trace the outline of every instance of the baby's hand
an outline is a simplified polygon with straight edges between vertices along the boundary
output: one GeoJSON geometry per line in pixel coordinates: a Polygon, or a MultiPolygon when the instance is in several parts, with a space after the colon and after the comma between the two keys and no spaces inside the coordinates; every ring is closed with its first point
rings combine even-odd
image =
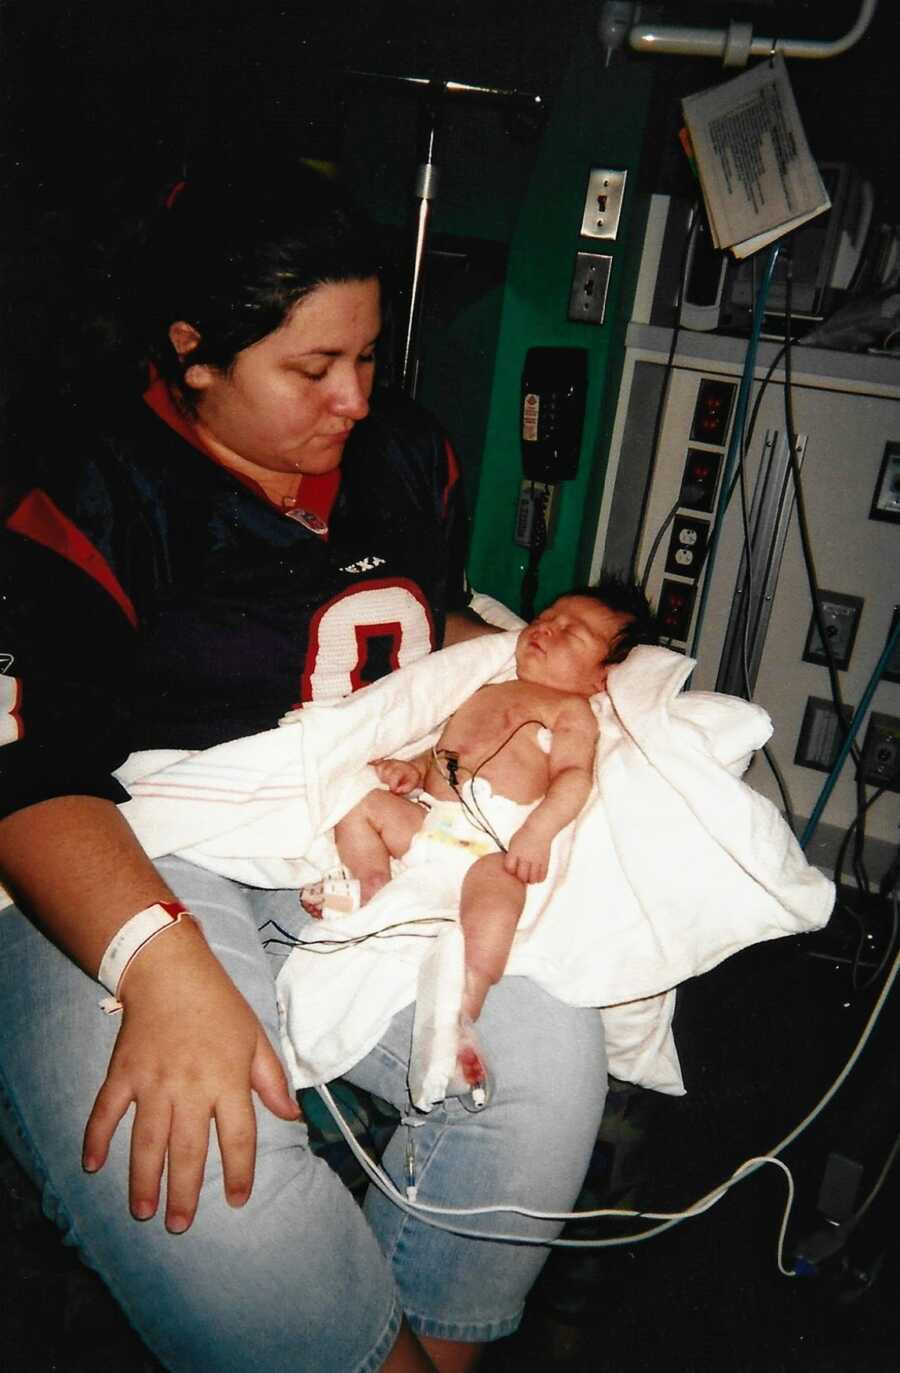
{"type": "Polygon", "coordinates": [[[507,852],[504,857],[504,870],[525,884],[542,882],[547,875],[549,860],[550,842],[528,837],[521,829],[510,840],[507,852]]]}
{"type": "Polygon", "coordinates": [[[423,777],[420,767],[414,761],[403,761],[395,759],[381,759],[373,761],[372,765],[380,781],[387,785],[393,794],[404,795],[421,785],[423,777]]]}

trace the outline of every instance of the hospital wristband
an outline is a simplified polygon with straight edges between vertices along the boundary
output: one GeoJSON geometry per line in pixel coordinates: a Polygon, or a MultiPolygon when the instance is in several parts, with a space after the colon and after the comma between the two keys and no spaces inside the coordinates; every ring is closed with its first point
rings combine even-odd
{"type": "Polygon", "coordinates": [[[125,975],[134,958],[154,939],[162,932],[180,923],[183,918],[190,915],[186,907],[176,900],[155,903],[134,915],[113,936],[100,962],[97,979],[112,995],[100,1002],[102,1010],[111,1012],[121,1009],[118,993],[125,975]]]}

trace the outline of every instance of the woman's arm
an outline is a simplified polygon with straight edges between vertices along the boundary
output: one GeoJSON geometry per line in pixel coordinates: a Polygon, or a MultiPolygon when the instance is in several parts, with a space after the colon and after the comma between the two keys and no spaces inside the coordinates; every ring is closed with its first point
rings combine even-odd
{"type": "MultiPolygon", "coordinates": [[[[194,1217],[203,1175],[211,1117],[215,1119],[223,1162],[226,1196],[233,1206],[243,1205],[252,1187],[256,1139],[251,1088],[276,1115],[289,1120],[299,1115],[279,1061],[253,1013],[206,944],[196,923],[184,920],[154,940],[136,956],[121,985],[122,1023],[105,1079],[91,1111],[85,1135],[84,1166],[91,1172],[103,1166],[112,1136],[132,1102],[137,1106],[132,1131],[130,1203],[133,1214],[142,1220],[157,1211],[162,1169],[168,1159],[166,1224],[174,1233],[187,1229],[194,1217]]],[[[46,934],[90,976],[95,977],[105,948],[116,931],[139,910],[172,896],[114,804],[95,797],[54,798],[20,810],[0,821],[0,866],[4,879],[46,934]]]]}
{"type": "Polygon", "coordinates": [[[493,634],[504,632],[497,627],[489,624],[473,611],[467,609],[447,612],[443,647],[488,634],[493,634]]]}

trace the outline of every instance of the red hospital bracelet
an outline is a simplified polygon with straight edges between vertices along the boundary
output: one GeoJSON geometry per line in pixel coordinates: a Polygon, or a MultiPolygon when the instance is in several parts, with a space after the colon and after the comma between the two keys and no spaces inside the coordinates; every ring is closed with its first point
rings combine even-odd
{"type": "Polygon", "coordinates": [[[116,932],[103,955],[96,979],[112,994],[98,1003],[105,1012],[110,1013],[123,1009],[118,999],[118,992],[129,966],[138,953],[159,934],[177,924],[190,913],[184,905],[176,900],[155,903],[134,915],[116,932]]]}

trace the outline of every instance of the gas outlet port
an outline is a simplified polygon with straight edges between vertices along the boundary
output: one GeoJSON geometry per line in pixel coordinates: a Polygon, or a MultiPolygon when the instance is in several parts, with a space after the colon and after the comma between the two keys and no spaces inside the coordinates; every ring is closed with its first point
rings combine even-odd
{"type": "Polygon", "coordinates": [[[860,774],[864,782],[876,787],[882,787],[891,791],[900,792],[900,719],[883,713],[873,712],[870,718],[862,748],[860,767],[860,774]]]}
{"type": "MultiPolygon", "coordinates": [[[[819,594],[819,603],[824,631],[835,667],[842,670],[848,668],[864,602],[860,597],[822,590],[819,594]]],[[[828,666],[828,662],[814,614],[810,622],[802,661],[828,666]]]]}

